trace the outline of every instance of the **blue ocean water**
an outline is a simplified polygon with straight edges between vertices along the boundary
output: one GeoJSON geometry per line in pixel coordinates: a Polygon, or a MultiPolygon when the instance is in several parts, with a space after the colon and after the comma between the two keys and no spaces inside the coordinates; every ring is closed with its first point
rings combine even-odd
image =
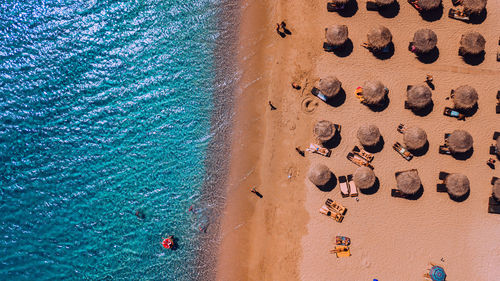
{"type": "Polygon", "coordinates": [[[196,277],[196,255],[199,250],[198,238],[212,223],[207,208],[200,200],[205,175],[207,148],[212,138],[210,129],[214,103],[214,51],[220,31],[217,27],[217,16],[222,6],[215,0],[2,0],[0,4],[0,211],[0,280],[190,280],[196,277]],[[164,250],[160,240],[170,234],[177,237],[178,249],[174,251],[164,250]],[[144,220],[134,216],[137,209],[145,214],[144,220]],[[195,211],[187,211],[193,204],[195,211]]]}

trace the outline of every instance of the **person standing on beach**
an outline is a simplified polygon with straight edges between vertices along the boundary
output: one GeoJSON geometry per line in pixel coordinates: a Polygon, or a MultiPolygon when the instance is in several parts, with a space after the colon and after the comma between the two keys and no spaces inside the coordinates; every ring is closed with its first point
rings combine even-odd
{"type": "Polygon", "coordinates": [[[276,110],[277,108],[270,102],[272,101],[269,101],[269,105],[271,110],[276,110]]]}

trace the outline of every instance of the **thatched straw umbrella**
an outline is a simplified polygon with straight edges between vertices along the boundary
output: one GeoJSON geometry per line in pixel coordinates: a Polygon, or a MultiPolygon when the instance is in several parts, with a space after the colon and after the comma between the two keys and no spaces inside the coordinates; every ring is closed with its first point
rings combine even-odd
{"type": "Polygon", "coordinates": [[[463,4],[465,10],[471,13],[479,14],[480,13],[486,8],[487,0],[462,0],[462,4],[463,4]]]}
{"type": "Polygon", "coordinates": [[[386,98],[387,90],[383,83],[379,81],[366,81],[363,86],[363,92],[362,94],[365,100],[365,103],[371,105],[378,105],[382,103],[385,99],[386,98]]]}
{"type": "Polygon", "coordinates": [[[418,3],[419,6],[424,10],[432,10],[438,8],[441,4],[441,0],[419,0],[418,3]]]}
{"type": "Polygon", "coordinates": [[[367,37],[369,45],[377,49],[382,49],[386,47],[392,40],[392,35],[389,29],[383,26],[377,26],[368,32],[367,37]]]}
{"type": "Polygon", "coordinates": [[[472,108],[477,104],[478,98],[478,94],[476,90],[472,87],[468,85],[464,85],[459,87],[454,91],[453,100],[455,108],[459,109],[463,109],[467,110],[472,108]]]}
{"type": "Polygon", "coordinates": [[[319,84],[319,89],[323,95],[324,95],[329,99],[335,97],[339,92],[341,87],[341,83],[336,76],[328,76],[320,79],[319,84]]]}
{"type": "Polygon", "coordinates": [[[376,4],[380,6],[382,6],[389,5],[395,2],[395,0],[376,0],[376,4]]]}
{"type": "Polygon", "coordinates": [[[319,142],[323,143],[327,142],[332,139],[335,134],[336,130],[335,132],[334,124],[329,121],[325,120],[321,120],[316,123],[313,132],[319,142]]]}
{"type": "Polygon", "coordinates": [[[420,149],[426,145],[427,141],[427,136],[426,132],[422,129],[417,127],[412,127],[405,130],[403,137],[404,142],[406,146],[409,150],[416,150],[420,149]]]}
{"type": "Polygon", "coordinates": [[[500,201],[500,180],[497,179],[494,183],[493,188],[493,196],[495,199],[500,201]]]}
{"type": "Polygon", "coordinates": [[[411,171],[407,171],[401,172],[396,176],[397,186],[400,191],[406,194],[411,195],[415,194],[420,189],[421,185],[421,181],[419,177],[418,172],[415,170],[409,170],[411,171]]]}
{"type": "Polygon", "coordinates": [[[456,174],[451,174],[446,177],[446,181],[445,183],[449,194],[455,197],[460,197],[465,195],[470,189],[470,184],[468,179],[466,175],[460,174],[454,173],[456,174]]]}
{"type": "Polygon", "coordinates": [[[432,103],[432,93],[429,87],[425,85],[419,85],[415,86],[412,86],[407,92],[407,102],[409,107],[413,109],[418,109],[416,110],[422,109],[426,107],[432,103]]]}
{"type": "Polygon", "coordinates": [[[473,139],[471,135],[466,131],[462,130],[456,130],[452,132],[448,138],[448,144],[449,148],[452,153],[464,153],[468,151],[472,148],[473,144],[473,139]]]}
{"type": "Polygon", "coordinates": [[[344,44],[347,41],[348,37],[348,27],[345,25],[334,25],[329,27],[325,28],[325,37],[328,43],[335,46],[340,46],[344,44]]]}
{"type": "Polygon", "coordinates": [[[367,189],[371,188],[375,184],[376,178],[375,174],[374,174],[373,170],[367,167],[362,166],[358,168],[357,169],[354,174],[353,177],[354,182],[357,188],[362,189],[367,189]]]}
{"type": "Polygon", "coordinates": [[[358,129],[357,133],[357,137],[360,142],[363,146],[370,147],[374,146],[379,143],[381,135],[378,127],[374,125],[364,124],[358,129]]]}
{"type": "Polygon", "coordinates": [[[486,42],[485,38],[479,33],[477,32],[467,32],[466,34],[462,35],[460,42],[461,47],[460,47],[464,54],[469,54],[475,55],[479,54],[484,51],[486,42]]]}
{"type": "Polygon", "coordinates": [[[323,186],[327,184],[330,180],[332,176],[332,174],[328,167],[322,164],[318,164],[311,166],[311,167],[308,173],[308,177],[311,182],[317,186],[323,186]]]}
{"type": "Polygon", "coordinates": [[[434,49],[436,47],[437,41],[437,35],[430,29],[419,29],[414,33],[413,42],[413,46],[416,48],[417,52],[423,53],[427,53],[434,49]]]}

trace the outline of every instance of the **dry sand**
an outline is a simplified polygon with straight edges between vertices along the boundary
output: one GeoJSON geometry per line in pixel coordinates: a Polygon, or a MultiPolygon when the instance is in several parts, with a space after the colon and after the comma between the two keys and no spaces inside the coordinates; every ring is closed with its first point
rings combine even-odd
{"type": "Polygon", "coordinates": [[[485,164],[494,131],[500,131],[499,116],[495,114],[496,91],[500,89],[500,64],[495,59],[498,43],[500,20],[500,3],[490,0],[487,7],[488,15],[483,23],[473,25],[450,19],[446,16],[452,1],[444,1],[444,13],[441,19],[432,22],[424,21],[406,1],[400,0],[400,12],[395,18],[385,18],[376,12],[366,11],[365,1],[358,1],[359,10],[350,18],[326,12],[326,1],[273,1],[255,0],[244,4],[240,55],[242,70],[231,158],[231,169],[217,273],[217,280],[373,280],[421,280],[430,261],[443,265],[450,280],[500,280],[500,244],[498,238],[500,231],[500,215],[487,214],[488,197],[491,193],[490,177],[500,175],[485,164]],[[373,195],[359,195],[359,202],[352,198],[341,198],[338,185],[330,192],[321,192],[306,179],[307,170],[312,163],[324,163],[338,176],[352,174],[357,167],[344,157],[357,142],[356,130],[364,122],[379,126],[385,142],[383,150],[375,154],[374,170],[380,182],[380,189],[373,195]],[[342,125],[342,139],[329,158],[309,154],[303,159],[293,148],[314,142],[312,131],[315,122],[323,118],[342,125]],[[319,78],[330,74],[335,75],[342,81],[347,100],[340,106],[333,107],[318,101],[318,107],[308,114],[301,109],[301,104],[319,78]],[[464,122],[441,115],[443,108],[452,104],[446,99],[451,89],[467,83],[479,92],[479,110],[464,122]],[[395,130],[399,123],[423,128],[427,133],[430,145],[427,153],[408,162],[390,148],[395,141],[402,142],[402,136],[395,130]],[[407,85],[421,83],[427,73],[433,74],[436,88],[433,92],[434,110],[426,117],[417,116],[403,107],[407,85]],[[352,93],[364,80],[381,80],[389,89],[390,105],[382,112],[374,112],[359,103],[352,93]],[[469,131],[474,139],[474,154],[464,162],[438,153],[438,147],[443,141],[443,134],[460,128],[469,131]],[[439,59],[430,65],[420,62],[406,48],[418,28],[432,28],[438,36],[439,59]],[[380,60],[359,45],[365,41],[369,27],[380,23],[391,30],[396,51],[390,59],[380,60]],[[436,181],[439,171],[460,172],[468,176],[471,183],[471,195],[463,202],[452,201],[447,194],[436,192],[436,181]],[[476,66],[467,65],[457,54],[461,33],[469,30],[479,31],[487,40],[485,61],[476,66]],[[417,168],[424,187],[424,194],[416,201],[390,197],[390,190],[396,187],[394,171],[417,168]],[[332,24],[347,24],[354,49],[348,57],[340,57],[323,51],[324,28],[332,24]],[[327,198],[332,198],[349,208],[343,223],[339,224],[317,212],[327,198]],[[352,257],[340,259],[329,253],[338,234],[352,238],[352,257]],[[293,35],[283,39],[274,32],[275,23],[285,19],[293,35]],[[292,80],[301,82],[303,90],[297,91],[289,87],[292,80]],[[265,196],[260,199],[248,191],[254,186],[265,196]],[[279,109],[269,111],[269,99],[279,109]]]}

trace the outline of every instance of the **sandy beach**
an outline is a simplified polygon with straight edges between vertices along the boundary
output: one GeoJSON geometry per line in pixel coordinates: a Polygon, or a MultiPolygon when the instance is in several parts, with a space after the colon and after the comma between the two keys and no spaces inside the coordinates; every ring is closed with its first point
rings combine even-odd
{"type": "Polygon", "coordinates": [[[480,24],[469,24],[448,18],[447,13],[452,1],[443,1],[443,15],[436,21],[425,21],[406,1],[400,0],[398,14],[385,17],[375,11],[367,11],[365,0],[357,1],[358,9],[353,15],[344,16],[326,11],[326,1],[301,1],[255,0],[243,4],[239,55],[241,76],[232,141],[230,174],[228,182],[217,269],[217,280],[386,280],[420,280],[431,262],[443,265],[449,280],[499,280],[500,248],[497,237],[500,232],[500,215],[487,214],[488,199],[491,194],[491,178],[500,174],[486,165],[493,133],[500,130],[499,115],[495,114],[496,94],[500,87],[500,63],[496,61],[500,21],[500,2],[489,0],[487,7],[487,18],[480,24]],[[359,194],[359,200],[341,197],[338,184],[329,192],[321,191],[306,178],[311,164],[324,163],[336,177],[354,173],[357,167],[345,157],[358,142],[355,134],[361,124],[373,124],[379,127],[385,144],[372,163],[381,187],[373,194],[359,194]],[[342,125],[341,140],[328,159],[314,153],[301,157],[294,149],[298,146],[305,148],[314,141],[313,126],[320,119],[342,125]],[[396,129],[400,123],[425,129],[430,146],[426,153],[408,162],[392,149],[392,144],[403,139],[396,129]],[[448,98],[450,90],[466,84],[473,86],[479,94],[478,111],[465,121],[443,116],[443,108],[453,104],[448,98]],[[428,115],[418,116],[404,108],[407,85],[422,84],[427,73],[434,76],[433,109],[428,115]],[[430,27],[438,36],[439,57],[434,63],[421,63],[407,48],[416,30],[430,27]],[[467,130],[474,138],[474,151],[470,158],[462,160],[437,153],[445,134],[457,129],[467,130]],[[382,61],[360,46],[370,29],[379,24],[391,29],[395,50],[393,56],[382,61]],[[354,94],[355,89],[368,80],[380,80],[389,90],[389,104],[384,110],[376,112],[361,104],[354,94]],[[471,185],[470,195],[462,202],[452,201],[447,193],[436,193],[436,181],[440,171],[465,174],[471,185]],[[486,39],[486,57],[479,65],[468,65],[458,54],[460,36],[467,31],[479,31],[486,39]],[[391,189],[396,188],[395,171],[417,169],[424,189],[422,196],[415,201],[391,197],[391,189]],[[337,24],[347,25],[353,45],[353,52],[343,58],[323,50],[325,27],[337,24]],[[332,74],[340,79],[346,98],[339,106],[330,106],[310,94],[312,87],[317,86],[319,79],[332,74]],[[317,212],[328,197],[345,206],[348,210],[343,223],[338,223],[317,212]],[[338,258],[328,251],[334,247],[335,235],[345,235],[352,239],[351,258],[338,258]],[[275,23],[285,21],[292,34],[283,39],[275,32],[275,23]],[[303,100],[312,98],[318,105],[307,113],[302,106],[303,100]],[[290,86],[291,81],[297,81],[303,88],[297,91],[290,86]],[[259,198],[250,192],[253,186],[264,196],[259,198]],[[269,100],[278,109],[270,111],[269,100]]]}

